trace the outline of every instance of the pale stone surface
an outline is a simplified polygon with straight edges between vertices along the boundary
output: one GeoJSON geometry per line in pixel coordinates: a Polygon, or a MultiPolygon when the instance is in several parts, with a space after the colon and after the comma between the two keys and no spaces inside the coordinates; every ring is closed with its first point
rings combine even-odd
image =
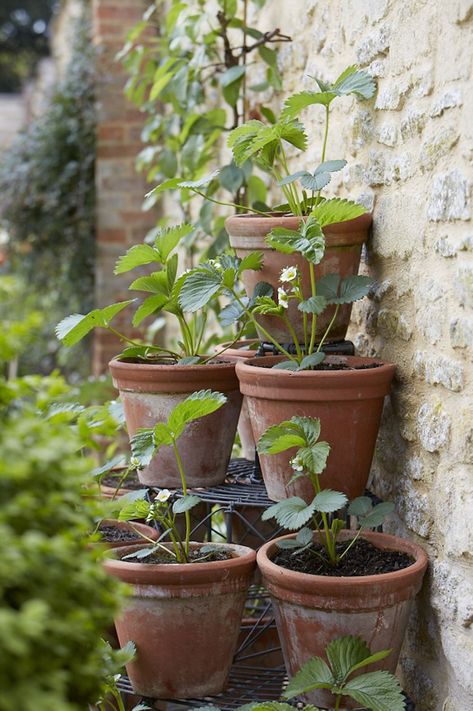
{"type": "MultiPolygon", "coordinates": [[[[348,336],[360,353],[397,363],[396,383],[385,405],[370,481],[377,494],[394,501],[400,518],[390,529],[424,543],[431,559],[431,573],[415,605],[401,665],[403,685],[416,703],[416,711],[471,711],[473,707],[472,661],[473,597],[473,231],[471,225],[471,188],[473,156],[473,93],[471,89],[471,47],[473,43],[473,2],[465,0],[437,3],[427,0],[295,0],[285,4],[276,0],[261,13],[261,26],[281,26],[304,46],[308,59],[306,69],[333,79],[347,66],[358,61],[378,80],[379,92],[376,99],[334,106],[327,156],[349,160],[335,191],[340,196],[360,199],[373,209],[373,233],[363,257],[363,273],[372,275],[378,284],[370,300],[356,304],[348,336]]],[[[307,122],[311,143],[310,157],[318,155],[322,125],[314,111],[307,122]]],[[[287,90],[299,91],[306,85],[296,62],[287,65],[287,90]]],[[[296,171],[302,167],[299,159],[291,165],[296,171]]]]}

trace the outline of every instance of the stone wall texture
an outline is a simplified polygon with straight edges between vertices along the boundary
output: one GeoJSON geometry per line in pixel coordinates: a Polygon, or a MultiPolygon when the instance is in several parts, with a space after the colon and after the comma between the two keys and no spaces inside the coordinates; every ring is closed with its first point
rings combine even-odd
{"type": "MultiPolygon", "coordinates": [[[[346,158],[349,163],[331,192],[363,201],[374,213],[374,229],[366,250],[363,271],[378,280],[374,297],[355,308],[350,335],[360,353],[383,358],[398,365],[396,382],[386,406],[372,474],[372,487],[383,497],[395,501],[399,515],[391,529],[416,540],[427,548],[431,562],[429,574],[413,615],[401,665],[405,685],[420,711],[471,711],[473,704],[473,231],[471,220],[471,190],[473,147],[473,97],[472,84],[473,2],[468,0],[272,0],[258,19],[261,27],[273,24],[293,36],[293,43],[281,49],[280,62],[284,77],[284,94],[314,87],[309,74],[333,80],[349,64],[357,63],[377,78],[378,98],[362,103],[346,98],[334,109],[327,158],[346,158]]],[[[322,110],[314,106],[302,117],[314,139],[302,168],[315,167],[320,160],[322,110]]]]}

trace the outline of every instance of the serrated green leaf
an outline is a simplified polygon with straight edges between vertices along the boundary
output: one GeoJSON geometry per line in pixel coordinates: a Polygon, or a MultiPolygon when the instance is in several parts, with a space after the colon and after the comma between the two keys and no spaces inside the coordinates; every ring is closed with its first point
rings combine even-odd
{"type": "Polygon", "coordinates": [[[307,546],[313,543],[313,532],[309,527],[304,527],[297,533],[296,540],[300,546],[307,546]]]}
{"type": "Polygon", "coordinates": [[[290,420],[281,422],[280,424],[269,427],[263,434],[258,442],[257,448],[259,453],[264,454],[277,454],[287,450],[293,447],[304,447],[306,444],[306,439],[304,434],[295,422],[290,420]]]}
{"type": "Polygon", "coordinates": [[[318,224],[322,227],[354,219],[364,214],[366,210],[363,206],[348,200],[337,198],[332,198],[318,203],[312,210],[310,214],[314,217],[318,224]]]}
{"type": "Polygon", "coordinates": [[[136,311],[133,317],[132,322],[133,326],[137,326],[147,317],[162,309],[168,301],[168,297],[158,294],[146,298],[136,311]]]}
{"type": "Polygon", "coordinates": [[[283,692],[282,696],[286,698],[290,699],[315,689],[323,688],[330,689],[334,682],[333,676],[326,662],[320,657],[313,657],[305,663],[302,667],[289,682],[287,687],[283,692]]]}
{"type": "Polygon", "coordinates": [[[262,516],[262,520],[267,520],[273,517],[276,519],[279,525],[288,530],[297,530],[306,524],[312,517],[316,509],[315,500],[309,504],[299,497],[295,496],[284,500],[277,503],[266,509],[262,516]]]}
{"type": "Polygon", "coordinates": [[[86,315],[76,314],[69,316],[64,319],[56,326],[55,331],[58,338],[67,346],[71,346],[77,343],[96,327],[107,327],[109,323],[116,315],[134,301],[132,300],[125,301],[110,305],[102,309],[94,309],[86,315]]]}
{"type": "Polygon", "coordinates": [[[194,365],[199,363],[201,359],[199,356],[185,356],[187,357],[180,358],[177,363],[179,365],[194,365]]]}
{"type": "Polygon", "coordinates": [[[168,426],[176,439],[182,434],[186,425],[195,420],[211,414],[221,408],[227,400],[226,396],[219,392],[215,392],[207,389],[195,392],[177,405],[172,411],[168,419],[168,426]]]}
{"type": "Polygon", "coordinates": [[[161,262],[164,264],[167,260],[169,255],[176,247],[182,239],[186,236],[194,229],[192,225],[185,223],[179,225],[167,228],[163,228],[158,231],[154,243],[154,247],[160,255],[161,262]]]}
{"type": "Polygon", "coordinates": [[[236,301],[234,301],[226,306],[220,311],[219,316],[219,321],[222,327],[226,327],[231,325],[242,318],[245,312],[243,307],[236,301]]]}
{"type": "Polygon", "coordinates": [[[305,469],[314,474],[321,474],[325,468],[327,459],[330,452],[330,446],[325,442],[317,442],[315,445],[303,448],[298,451],[298,456],[305,469]]]}
{"type": "Polygon", "coordinates": [[[322,351],[313,353],[304,357],[300,364],[298,369],[300,371],[314,367],[322,363],[325,358],[325,353],[322,351]]]}
{"type": "Polygon", "coordinates": [[[358,676],[348,681],[343,688],[343,693],[371,711],[404,711],[405,707],[405,699],[402,693],[399,682],[395,676],[386,671],[374,671],[358,676]]]}
{"type": "Polygon", "coordinates": [[[364,516],[359,516],[358,521],[360,527],[367,528],[376,528],[382,525],[386,516],[394,510],[394,504],[391,502],[383,502],[372,508],[373,509],[364,516]]]}
{"type": "Polygon", "coordinates": [[[266,315],[281,316],[285,311],[284,307],[276,303],[272,297],[268,296],[259,296],[251,300],[250,308],[252,312],[257,314],[266,315]]]}
{"type": "Polygon", "coordinates": [[[368,644],[360,637],[348,635],[332,640],[326,647],[326,653],[327,659],[332,670],[336,685],[341,686],[347,679],[353,666],[358,664],[370,656],[370,650],[368,644]]]}
{"type": "Polygon", "coordinates": [[[117,260],[114,272],[116,275],[124,273],[133,269],[153,262],[161,264],[162,262],[159,252],[149,245],[145,244],[139,244],[131,247],[128,251],[117,260]]]}
{"type": "Polygon", "coordinates": [[[206,305],[219,290],[222,285],[222,274],[215,269],[203,268],[198,268],[187,274],[181,287],[179,295],[179,303],[183,311],[194,312],[206,305]]]}
{"type": "Polygon", "coordinates": [[[273,369],[278,369],[292,371],[294,372],[299,370],[299,367],[297,362],[296,361],[286,360],[287,361],[282,361],[278,363],[273,366],[273,369]]]}
{"type": "Polygon", "coordinates": [[[354,664],[350,669],[349,672],[350,675],[356,671],[369,665],[373,664],[386,658],[392,653],[392,649],[388,649],[386,650],[382,650],[376,653],[371,654],[367,657],[354,664]]]}
{"type": "Polygon", "coordinates": [[[174,513],[177,514],[183,513],[190,510],[203,500],[198,495],[187,495],[177,499],[173,504],[172,508],[174,513]]]}
{"type": "Polygon", "coordinates": [[[220,170],[219,179],[221,186],[233,194],[236,193],[245,181],[245,172],[232,161],[230,164],[225,166],[220,170]]]}
{"type": "Polygon", "coordinates": [[[325,239],[321,227],[314,218],[310,216],[306,221],[301,220],[297,230],[291,230],[284,228],[275,228],[270,232],[266,238],[267,244],[281,253],[290,254],[297,252],[301,254],[306,259],[316,265],[322,260],[325,252],[325,239]]]}
{"type": "Polygon", "coordinates": [[[123,454],[118,454],[100,466],[95,468],[91,472],[91,477],[98,478],[105,474],[109,473],[113,469],[116,467],[122,467],[126,465],[126,456],[123,454]]]}
{"type": "MultiPolygon", "coordinates": [[[[150,503],[142,499],[130,502],[126,501],[121,507],[118,514],[118,520],[125,521],[144,519],[148,516],[150,508],[150,503]]],[[[120,503],[120,499],[119,501],[116,503],[120,503]]]]}
{"type": "Polygon", "coordinates": [[[219,80],[221,86],[226,87],[235,82],[241,79],[244,75],[246,71],[246,65],[238,65],[232,67],[228,69],[220,75],[219,80]]]}
{"type": "Polygon", "coordinates": [[[154,452],[153,430],[148,428],[144,428],[138,430],[133,436],[130,441],[130,443],[132,458],[136,459],[139,463],[140,468],[143,468],[149,465],[153,456],[154,452]]]}
{"type": "Polygon", "coordinates": [[[299,179],[303,176],[311,174],[304,170],[301,170],[285,177],[278,181],[278,185],[280,186],[284,186],[292,183],[299,179]]]}
{"type": "Polygon", "coordinates": [[[324,296],[320,295],[316,295],[298,303],[298,310],[306,313],[310,313],[314,314],[319,315],[324,311],[327,306],[327,302],[324,296]]]}
{"type": "Polygon", "coordinates": [[[345,95],[354,94],[360,99],[368,99],[372,98],[376,90],[376,86],[372,77],[365,70],[359,70],[356,65],[352,65],[342,72],[333,85],[333,89],[340,95],[345,95]]]}
{"type": "Polygon", "coordinates": [[[260,271],[263,265],[264,256],[261,251],[256,251],[258,252],[253,252],[245,256],[241,261],[238,268],[238,275],[247,270],[260,271]]]}
{"type": "Polygon", "coordinates": [[[211,173],[199,179],[191,181],[179,181],[179,187],[183,188],[196,189],[200,189],[210,184],[219,174],[219,170],[216,170],[211,173]]]}
{"type": "Polygon", "coordinates": [[[167,273],[165,270],[156,272],[148,276],[140,277],[133,281],[129,288],[131,290],[135,290],[146,291],[152,293],[162,294],[168,296],[169,294],[167,273]]]}
{"type": "Polygon", "coordinates": [[[327,513],[332,513],[344,507],[348,500],[345,494],[341,492],[328,489],[326,489],[317,494],[312,503],[316,511],[327,513]]]}
{"type": "Polygon", "coordinates": [[[152,436],[154,449],[153,453],[155,453],[163,446],[172,446],[174,439],[174,432],[170,428],[167,423],[162,422],[158,422],[151,431],[152,431],[152,436]]]}
{"type": "Polygon", "coordinates": [[[369,292],[374,283],[373,279],[371,277],[360,275],[353,275],[342,280],[340,286],[339,301],[336,303],[351,303],[365,297],[369,292]]]}
{"type": "Polygon", "coordinates": [[[350,502],[348,509],[348,514],[355,516],[360,516],[364,515],[369,512],[372,508],[372,501],[369,497],[365,496],[359,496],[350,502]]]}
{"type": "Polygon", "coordinates": [[[328,106],[331,102],[336,97],[336,93],[326,92],[318,92],[304,91],[290,97],[285,101],[282,112],[283,117],[293,118],[299,115],[302,110],[312,105],[317,105],[328,106]]]}
{"type": "Polygon", "coordinates": [[[182,178],[172,178],[165,181],[154,188],[145,195],[146,199],[154,197],[159,195],[167,190],[171,190],[179,188],[181,186],[182,178]]]}
{"type": "Polygon", "coordinates": [[[331,180],[331,176],[329,172],[321,172],[313,174],[306,172],[301,178],[300,180],[302,187],[308,190],[315,191],[313,192],[320,190],[326,186],[331,180]]]}

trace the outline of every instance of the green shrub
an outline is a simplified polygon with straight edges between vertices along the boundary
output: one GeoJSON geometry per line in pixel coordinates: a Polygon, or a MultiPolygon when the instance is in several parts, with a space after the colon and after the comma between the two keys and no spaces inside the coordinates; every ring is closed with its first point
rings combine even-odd
{"type": "Polygon", "coordinates": [[[52,377],[47,379],[27,378],[9,383],[0,379],[0,535],[2,546],[0,565],[0,711],[83,711],[102,694],[111,659],[101,641],[110,625],[121,599],[121,589],[113,579],[106,576],[97,558],[98,554],[87,546],[88,535],[94,527],[97,503],[82,497],[82,486],[90,478],[91,460],[81,455],[82,441],[77,428],[70,425],[67,411],[51,414],[51,400],[64,394],[65,381],[52,377]]]}

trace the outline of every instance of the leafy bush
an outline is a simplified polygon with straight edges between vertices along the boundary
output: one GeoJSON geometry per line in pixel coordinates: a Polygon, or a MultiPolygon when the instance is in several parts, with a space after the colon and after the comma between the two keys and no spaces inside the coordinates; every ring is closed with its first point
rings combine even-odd
{"type": "Polygon", "coordinates": [[[82,486],[90,477],[92,462],[79,454],[82,442],[78,429],[70,426],[67,412],[50,410],[53,399],[64,395],[65,381],[53,377],[45,379],[31,377],[9,382],[0,379],[0,533],[3,554],[0,559],[0,671],[0,711],[52,711],[81,711],[100,696],[112,660],[101,640],[110,626],[121,599],[121,589],[114,580],[106,575],[97,559],[98,553],[88,547],[87,538],[95,523],[97,502],[82,498],[82,486]]]}
{"type": "MultiPolygon", "coordinates": [[[[95,234],[94,229],[95,192],[94,183],[95,143],[94,64],[87,19],[81,19],[73,29],[73,45],[70,63],[45,112],[30,124],[3,157],[0,166],[0,207],[4,227],[9,235],[12,270],[25,278],[31,291],[35,292],[37,306],[49,316],[44,325],[42,341],[36,344],[34,359],[37,364],[47,356],[42,370],[50,369],[56,364],[51,356],[52,334],[52,324],[58,320],[66,309],[73,312],[87,310],[92,306],[95,234]]],[[[84,373],[87,369],[84,349],[76,362],[68,365],[70,369],[81,367],[84,373]]]]}

